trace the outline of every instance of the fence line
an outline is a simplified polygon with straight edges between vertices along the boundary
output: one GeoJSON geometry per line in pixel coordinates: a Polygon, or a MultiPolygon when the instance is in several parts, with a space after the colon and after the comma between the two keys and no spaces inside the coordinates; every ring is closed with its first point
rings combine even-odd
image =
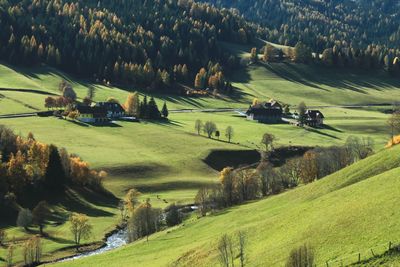
{"type": "Polygon", "coordinates": [[[398,246],[398,242],[394,242],[390,241],[388,242],[379,244],[364,250],[363,252],[357,252],[343,256],[339,258],[326,261],[325,264],[326,267],[347,266],[354,264],[360,263],[363,261],[371,259],[377,256],[380,256],[398,246]]]}

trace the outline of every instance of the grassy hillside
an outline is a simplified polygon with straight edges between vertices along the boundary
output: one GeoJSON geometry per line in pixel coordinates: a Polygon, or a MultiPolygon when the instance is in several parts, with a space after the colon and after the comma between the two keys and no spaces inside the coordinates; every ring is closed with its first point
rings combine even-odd
{"type": "MultiPolygon", "coordinates": [[[[291,249],[308,241],[316,250],[317,264],[323,264],[327,261],[361,252],[364,258],[369,248],[390,240],[394,242],[399,241],[400,231],[397,222],[400,218],[399,209],[393,209],[397,204],[400,168],[400,162],[396,156],[400,151],[400,146],[395,148],[382,152],[315,183],[264,200],[233,208],[218,214],[200,219],[194,219],[177,228],[156,234],[150,238],[150,242],[140,241],[110,253],[58,265],[62,266],[134,266],[138,265],[155,266],[164,266],[168,265],[181,266],[213,266],[217,265],[216,240],[223,233],[233,233],[238,230],[246,231],[248,235],[248,261],[251,266],[282,266],[291,249]]],[[[349,264],[352,258],[344,259],[344,264],[349,264]]]]}
{"type": "MultiPolygon", "coordinates": [[[[118,197],[122,197],[129,188],[136,187],[143,192],[143,198],[150,197],[153,205],[163,207],[172,202],[191,203],[199,186],[216,182],[217,173],[202,161],[211,150],[252,149],[256,148],[263,133],[270,132],[277,136],[279,145],[323,145],[342,144],[349,135],[370,136],[375,140],[377,150],[381,149],[388,139],[388,130],[385,124],[387,117],[379,108],[361,109],[351,109],[338,107],[320,108],[326,116],[327,128],[313,130],[307,130],[289,125],[266,125],[248,121],[234,113],[170,113],[170,123],[135,123],[119,122],[113,127],[86,127],[59,119],[34,117],[13,119],[0,119],[0,123],[12,128],[15,132],[26,136],[31,131],[39,141],[65,147],[72,153],[78,154],[95,168],[108,170],[109,176],[105,181],[105,187],[118,197]],[[194,134],[194,123],[196,119],[215,121],[222,134],[221,141],[211,140],[194,134]],[[233,126],[235,133],[233,140],[236,144],[225,143],[224,130],[229,125],[233,126]]],[[[270,69],[263,66],[252,66],[233,75],[238,90],[233,96],[216,98],[186,98],[174,95],[155,94],[159,107],[164,99],[170,109],[191,108],[214,108],[223,107],[246,108],[253,98],[266,99],[272,97],[295,106],[303,100],[309,105],[325,105],[390,102],[400,95],[396,81],[382,74],[376,78],[368,73],[348,73],[344,71],[330,74],[330,70],[317,70],[311,67],[300,65],[273,64],[270,69]],[[300,80],[299,71],[309,73],[300,80]],[[296,79],[277,70],[293,73],[296,79]],[[346,84],[352,84],[357,90],[350,89],[346,84]],[[358,80],[367,81],[362,84],[358,80]]],[[[176,235],[161,233],[156,235],[159,246],[135,245],[146,251],[137,260],[154,260],[155,267],[164,262],[172,262],[188,251],[192,250],[202,265],[214,262],[215,253],[203,261],[203,253],[207,254],[217,235],[242,223],[251,230],[258,225],[234,220],[240,210],[261,210],[249,217],[249,221],[273,212],[288,208],[287,201],[279,197],[230,210],[227,215],[190,222],[178,229],[176,235]],[[171,244],[178,247],[161,254],[151,253],[171,244]],[[176,243],[158,242],[171,237],[176,238],[176,243]],[[188,243],[186,238],[191,235],[195,231],[193,243],[188,243]],[[211,223],[215,229],[203,236],[211,223]]],[[[112,96],[123,102],[131,88],[108,87],[89,83],[45,66],[29,69],[0,65],[0,88],[27,89],[42,90],[45,94],[4,90],[0,90],[0,114],[31,112],[44,109],[43,102],[47,94],[58,94],[58,84],[62,78],[71,82],[80,99],[85,96],[89,85],[96,87],[95,100],[100,101],[112,96]]],[[[99,241],[105,232],[113,228],[118,219],[115,203],[99,202],[89,195],[72,190],[72,198],[79,202],[69,206],[70,196],[53,205],[66,218],[69,211],[79,211],[88,214],[94,226],[94,234],[89,241],[99,241]]],[[[53,251],[72,245],[68,224],[57,226],[51,226],[47,229],[54,238],[44,240],[44,250],[47,256],[53,251]]],[[[285,249],[287,240],[277,236],[281,243],[272,240],[250,249],[251,257],[256,258],[269,247],[281,258],[285,258],[287,253],[285,249]]],[[[265,237],[281,230],[278,226],[298,219],[283,214],[266,222],[276,225],[273,232],[264,232],[265,237]]],[[[27,234],[11,224],[6,224],[9,237],[24,238],[27,234]]],[[[304,201],[293,207],[292,213],[302,210],[308,202],[303,199],[310,192],[298,198],[304,201]]],[[[335,253],[323,255],[327,258],[341,255],[337,249],[335,253]]],[[[70,254],[70,250],[63,250],[56,256],[70,254]]],[[[356,176],[362,179],[370,172],[368,168],[362,175],[356,176]]],[[[319,182],[324,188],[335,184],[319,182]]],[[[21,260],[21,254],[17,250],[16,257],[21,260]]],[[[4,256],[5,250],[0,250],[0,257],[4,256]]],[[[187,262],[188,258],[183,256],[182,261],[187,262]]],[[[129,261],[136,262],[128,257],[129,261]]]]}

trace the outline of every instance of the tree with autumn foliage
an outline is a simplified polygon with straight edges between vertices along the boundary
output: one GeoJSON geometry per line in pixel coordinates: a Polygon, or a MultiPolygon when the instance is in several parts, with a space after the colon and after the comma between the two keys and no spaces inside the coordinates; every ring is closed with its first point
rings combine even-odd
{"type": "Polygon", "coordinates": [[[69,221],[70,223],[70,230],[73,236],[73,239],[76,246],[76,250],[78,251],[82,239],[87,239],[91,235],[93,226],[90,224],[89,219],[85,214],[75,213],[73,213],[70,217],[69,221]]]}
{"type": "Polygon", "coordinates": [[[133,116],[139,117],[140,109],[140,102],[139,95],[136,91],[135,93],[132,93],[128,94],[127,98],[124,105],[125,111],[128,115],[133,116]]]}
{"type": "Polygon", "coordinates": [[[135,210],[135,209],[139,203],[139,201],[138,199],[141,194],[137,189],[133,188],[131,188],[127,193],[124,198],[125,208],[130,212],[131,216],[135,210]]]}
{"type": "Polygon", "coordinates": [[[235,185],[235,174],[236,176],[234,169],[230,167],[226,167],[220,172],[219,179],[219,183],[221,184],[223,193],[224,194],[224,198],[227,206],[229,206],[233,204],[235,199],[234,193],[235,185]]]}

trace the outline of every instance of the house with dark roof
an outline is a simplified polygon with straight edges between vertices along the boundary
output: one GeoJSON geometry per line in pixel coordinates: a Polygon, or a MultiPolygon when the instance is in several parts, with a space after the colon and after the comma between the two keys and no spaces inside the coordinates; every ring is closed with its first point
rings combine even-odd
{"type": "Polygon", "coordinates": [[[123,108],[119,103],[111,102],[99,102],[94,106],[97,107],[104,108],[106,111],[107,117],[110,119],[117,119],[126,116],[125,110],[123,108]]]}
{"type": "Polygon", "coordinates": [[[324,124],[324,117],[323,113],[318,110],[308,110],[305,112],[306,118],[305,124],[312,127],[316,127],[320,126],[324,124]]]}
{"type": "Polygon", "coordinates": [[[95,107],[79,105],[75,107],[77,108],[76,109],[79,113],[77,120],[87,123],[104,123],[109,121],[108,117],[107,116],[107,111],[104,107],[100,107],[94,106],[95,107]]]}
{"type": "Polygon", "coordinates": [[[255,105],[250,106],[246,113],[246,116],[248,120],[255,120],[261,123],[277,123],[281,121],[283,112],[282,107],[277,101],[272,100],[268,102],[259,103],[255,105]]]}

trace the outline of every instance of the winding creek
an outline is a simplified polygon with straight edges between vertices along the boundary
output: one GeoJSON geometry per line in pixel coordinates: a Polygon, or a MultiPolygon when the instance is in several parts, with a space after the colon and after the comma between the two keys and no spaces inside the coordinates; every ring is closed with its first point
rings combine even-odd
{"type": "Polygon", "coordinates": [[[103,247],[95,250],[83,253],[70,257],[66,258],[56,261],[57,262],[64,262],[74,260],[91,256],[101,254],[105,252],[110,251],[125,245],[127,244],[128,236],[127,231],[126,229],[122,229],[107,237],[105,244],[103,247]]]}

